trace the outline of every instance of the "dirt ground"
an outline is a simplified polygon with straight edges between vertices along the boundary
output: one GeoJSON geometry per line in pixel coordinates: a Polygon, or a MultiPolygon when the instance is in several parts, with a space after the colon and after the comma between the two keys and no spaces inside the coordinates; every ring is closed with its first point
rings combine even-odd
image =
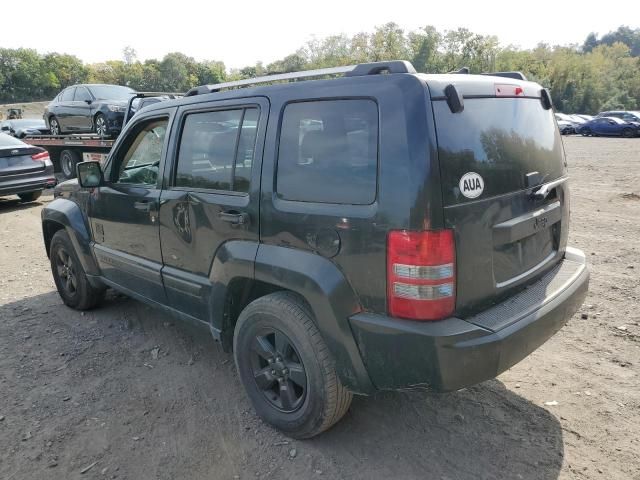
{"type": "Polygon", "coordinates": [[[44,101],[42,102],[19,103],[11,104],[4,104],[0,105],[0,113],[4,116],[0,120],[6,119],[7,111],[8,108],[18,108],[22,109],[23,118],[33,118],[42,119],[45,107],[51,102],[47,101],[44,101]]]}
{"type": "Polygon", "coordinates": [[[592,270],[590,294],[583,308],[559,333],[535,353],[496,379],[456,393],[439,395],[420,392],[384,393],[368,398],[357,397],[345,418],[329,432],[309,441],[292,441],[257,420],[238,381],[231,355],[223,353],[207,332],[192,329],[135,301],[111,293],[102,308],[83,314],[64,307],[54,288],[40,234],[40,208],[52,198],[43,196],[38,204],[22,205],[12,198],[0,199],[0,476],[4,479],[291,479],[307,478],[374,479],[640,479],[640,240],[640,139],[608,139],[569,137],[564,140],[572,179],[572,220],[571,243],[587,251],[592,270]]]}

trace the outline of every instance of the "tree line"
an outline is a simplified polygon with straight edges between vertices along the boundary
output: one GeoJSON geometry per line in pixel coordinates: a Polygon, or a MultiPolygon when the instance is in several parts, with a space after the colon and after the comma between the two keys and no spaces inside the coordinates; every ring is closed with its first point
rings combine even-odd
{"type": "Polygon", "coordinates": [[[122,59],[93,64],[85,64],[73,55],[54,53],[41,54],[34,50],[0,48],[0,101],[5,103],[49,100],[65,87],[78,83],[109,83],[129,86],[139,91],[183,92],[194,86],[263,75],[376,61],[403,59],[410,60],[419,72],[442,73],[469,67],[472,73],[518,70],[549,89],[558,111],[590,113],[611,109],[640,109],[640,30],[623,26],[600,37],[593,33],[589,34],[582,45],[553,46],[542,43],[532,49],[522,49],[512,46],[501,46],[496,36],[476,34],[464,28],[440,32],[431,25],[415,31],[406,31],[393,22],[378,27],[372,32],[361,32],[352,36],[336,35],[310,41],[286,57],[266,65],[260,62],[238,69],[227,69],[222,61],[200,61],[178,52],[169,53],[160,60],[138,60],[134,48],[124,48],[122,59]]]}

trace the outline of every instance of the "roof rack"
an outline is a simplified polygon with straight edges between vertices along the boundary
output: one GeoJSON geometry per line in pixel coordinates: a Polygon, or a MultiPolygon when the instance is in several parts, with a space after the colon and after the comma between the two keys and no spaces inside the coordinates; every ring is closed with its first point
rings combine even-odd
{"type": "Polygon", "coordinates": [[[209,93],[218,92],[224,89],[236,88],[280,81],[293,81],[310,78],[327,76],[342,75],[347,77],[373,75],[386,73],[390,74],[403,73],[417,73],[410,61],[398,61],[377,62],[346,66],[311,70],[294,72],[270,75],[211,85],[205,85],[192,88],[184,96],[191,96],[209,93]]]}

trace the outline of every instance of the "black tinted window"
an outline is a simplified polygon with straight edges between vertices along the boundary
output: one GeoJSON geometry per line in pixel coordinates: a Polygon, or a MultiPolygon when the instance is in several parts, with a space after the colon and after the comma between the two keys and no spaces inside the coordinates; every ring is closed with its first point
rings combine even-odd
{"type": "Polygon", "coordinates": [[[60,101],[65,102],[69,101],[73,101],[74,97],[75,88],[69,88],[63,92],[60,97],[60,101]]]}
{"type": "Polygon", "coordinates": [[[87,89],[83,87],[77,87],[76,90],[74,99],[76,100],[74,101],[83,101],[92,100],[92,98],[87,89]]]}
{"type": "Polygon", "coordinates": [[[243,192],[248,192],[251,168],[253,163],[258,112],[257,108],[251,108],[188,114],[185,120],[180,143],[175,184],[179,187],[186,187],[243,192]]]}
{"type": "Polygon", "coordinates": [[[378,121],[377,104],[370,100],[334,100],[288,104],[284,111],[280,138],[277,173],[277,192],[280,197],[291,200],[330,203],[369,204],[374,201],[376,194],[377,165],[378,121]]]}

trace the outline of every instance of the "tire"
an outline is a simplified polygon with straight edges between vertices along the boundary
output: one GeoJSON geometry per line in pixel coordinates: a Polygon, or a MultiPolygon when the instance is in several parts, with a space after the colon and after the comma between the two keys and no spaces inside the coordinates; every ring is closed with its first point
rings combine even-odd
{"type": "Polygon", "coordinates": [[[234,333],[234,358],[240,378],[257,414],[267,423],[291,437],[301,439],[313,437],[328,429],[342,418],[351,404],[352,395],[341,383],[336,373],[334,362],[306,304],[297,296],[289,292],[276,292],[253,301],[240,314],[234,333]]]}
{"type": "Polygon", "coordinates": [[[582,137],[583,136],[589,136],[591,134],[591,130],[589,128],[585,128],[581,130],[582,137]]]}
{"type": "Polygon", "coordinates": [[[50,261],[54,280],[60,296],[66,305],[77,310],[86,310],[97,306],[103,298],[105,292],[104,288],[98,289],[92,286],[89,282],[66,231],[63,229],[56,232],[51,240],[50,251],[50,261]]]}
{"type": "Polygon", "coordinates": [[[20,197],[20,202],[24,203],[28,202],[32,202],[36,200],[41,196],[42,192],[41,190],[37,191],[25,193],[22,193],[18,194],[19,199],[20,197]]]}
{"type": "Polygon", "coordinates": [[[97,135],[103,138],[109,138],[111,135],[106,118],[102,113],[98,113],[94,120],[94,130],[97,135]]]}
{"type": "Polygon", "coordinates": [[[49,125],[50,133],[53,135],[61,135],[62,131],[59,123],[56,117],[52,116],[49,120],[49,125]]]}
{"type": "Polygon", "coordinates": [[[63,150],[60,154],[59,158],[60,166],[63,175],[65,179],[72,179],[76,177],[76,166],[79,161],[79,155],[76,151],[72,150],[63,150]]]}
{"type": "Polygon", "coordinates": [[[626,138],[630,138],[634,136],[634,133],[632,129],[630,128],[624,128],[622,132],[622,136],[626,138]]]}

